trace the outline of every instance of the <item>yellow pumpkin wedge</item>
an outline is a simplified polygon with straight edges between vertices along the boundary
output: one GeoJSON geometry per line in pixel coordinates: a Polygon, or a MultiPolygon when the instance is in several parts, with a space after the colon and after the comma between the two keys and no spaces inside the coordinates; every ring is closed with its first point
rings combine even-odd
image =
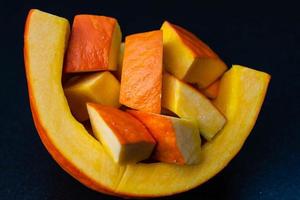
{"type": "Polygon", "coordinates": [[[75,118],[79,121],[84,121],[88,119],[88,114],[86,106],[86,102],[92,102],[115,107],[120,107],[119,100],[120,84],[118,80],[108,71],[98,72],[86,75],[72,77],[64,86],[65,95],[68,101],[69,106],[75,118]]]}

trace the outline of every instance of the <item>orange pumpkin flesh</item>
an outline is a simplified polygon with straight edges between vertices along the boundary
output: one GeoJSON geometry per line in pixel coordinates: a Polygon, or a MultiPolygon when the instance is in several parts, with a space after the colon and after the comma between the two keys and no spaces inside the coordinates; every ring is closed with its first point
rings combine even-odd
{"type": "Polygon", "coordinates": [[[74,19],[73,25],[67,52],[66,57],[64,71],[67,72],[84,72],[89,71],[112,70],[117,70],[117,63],[116,61],[118,57],[121,40],[121,33],[120,28],[116,19],[108,17],[103,16],[87,15],[77,15],[74,19]]]}
{"type": "Polygon", "coordinates": [[[200,161],[201,143],[201,139],[199,134],[197,125],[191,121],[183,119],[150,113],[142,112],[143,111],[128,110],[128,112],[134,116],[138,119],[147,127],[154,138],[157,142],[157,145],[154,151],[153,156],[154,159],[160,161],[169,163],[182,164],[196,164],[200,161]]]}
{"type": "Polygon", "coordinates": [[[162,76],[162,55],[163,51],[162,36],[162,31],[153,31],[149,32],[131,35],[126,37],[124,55],[122,69],[122,73],[120,93],[120,103],[134,109],[145,111],[147,112],[160,113],[161,107],[161,98],[162,76]]]}
{"type": "Polygon", "coordinates": [[[221,80],[219,94],[214,103],[223,113],[227,119],[227,124],[213,140],[203,145],[201,154],[202,160],[198,165],[188,166],[180,166],[162,163],[154,163],[150,164],[142,163],[121,166],[114,163],[105,152],[101,144],[92,137],[81,124],[74,119],[68,106],[61,83],[61,78],[64,52],[68,37],[69,26],[67,20],[36,10],[31,10],[26,21],[24,40],[24,52],[26,71],[30,102],[33,118],[40,137],[49,152],[59,165],[75,178],[88,187],[104,193],[126,197],[154,197],[170,195],[191,189],[205,182],[225,167],[238,152],[242,146],[254,125],[264,98],[270,78],[267,74],[239,66],[235,66],[228,71],[221,80]]]}
{"type": "Polygon", "coordinates": [[[115,162],[119,163],[123,163],[138,162],[149,158],[156,143],[152,136],[141,122],[126,112],[120,110],[116,108],[109,106],[105,106],[100,104],[88,103],[87,106],[93,130],[95,136],[102,144],[114,160],[115,162]]]}

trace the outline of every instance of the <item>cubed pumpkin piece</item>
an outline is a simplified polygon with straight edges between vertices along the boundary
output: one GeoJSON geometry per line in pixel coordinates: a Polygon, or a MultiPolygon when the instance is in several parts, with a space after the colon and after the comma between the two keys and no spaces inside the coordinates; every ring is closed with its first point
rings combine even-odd
{"type": "Polygon", "coordinates": [[[162,115],[150,113],[145,112],[141,111],[128,110],[128,112],[134,116],[142,122],[148,129],[154,138],[157,142],[153,155],[153,158],[156,160],[169,163],[181,164],[196,164],[200,161],[201,145],[201,140],[197,126],[193,121],[162,115]]]}
{"type": "MultiPolygon", "coordinates": [[[[249,68],[245,66],[237,65],[232,65],[232,67],[224,74],[220,80],[219,93],[217,98],[213,100],[213,104],[226,116],[228,120],[232,120],[232,119],[239,111],[238,106],[232,106],[235,105],[243,104],[244,107],[249,107],[249,114],[255,112],[252,108],[251,104],[254,100],[262,103],[271,77],[270,75],[264,72],[249,68]]],[[[244,118],[238,118],[241,122],[239,123],[243,124],[244,118]]]]}
{"type": "Polygon", "coordinates": [[[116,107],[120,107],[119,100],[119,96],[120,86],[119,82],[110,72],[106,71],[107,72],[99,72],[92,74],[82,76],[78,76],[74,77],[67,82],[64,88],[64,91],[68,101],[71,110],[73,114],[78,121],[83,121],[88,119],[88,115],[86,107],[86,103],[89,102],[99,103],[104,105],[108,105],[116,107]]]}
{"type": "Polygon", "coordinates": [[[161,30],[163,30],[164,60],[163,60],[166,70],[180,79],[192,83],[197,83],[202,89],[208,86],[216,80],[226,71],[227,67],[226,65],[211,48],[193,34],[181,27],[170,23],[166,21],[162,24],[161,30]]]}
{"type": "Polygon", "coordinates": [[[126,37],[122,73],[120,95],[120,103],[132,108],[148,112],[160,113],[161,107],[162,67],[162,53],[163,55],[162,31],[158,30],[159,31],[153,31],[131,35],[126,37]]]}
{"type": "Polygon", "coordinates": [[[163,77],[162,106],[167,109],[175,113],[180,117],[190,119],[195,121],[198,125],[200,132],[205,139],[210,140],[216,135],[218,131],[222,129],[226,121],[225,117],[214,106],[204,95],[191,86],[181,81],[174,76],[167,73],[165,73],[163,77]]]}
{"type": "Polygon", "coordinates": [[[88,103],[87,107],[94,135],[102,144],[109,154],[113,159],[117,163],[125,163],[136,162],[144,160],[148,158],[151,154],[156,142],[143,124],[135,118],[129,114],[125,112],[113,107],[105,106],[98,104],[88,103]]]}
{"type": "Polygon", "coordinates": [[[85,72],[90,71],[113,70],[117,70],[117,63],[120,45],[122,36],[120,28],[116,19],[110,17],[91,15],[77,15],[74,19],[73,25],[68,48],[66,54],[65,64],[64,69],[65,72],[85,72]]]}
{"type": "Polygon", "coordinates": [[[211,99],[215,99],[217,97],[219,89],[220,81],[220,79],[219,79],[207,87],[199,90],[206,96],[211,99]]]}

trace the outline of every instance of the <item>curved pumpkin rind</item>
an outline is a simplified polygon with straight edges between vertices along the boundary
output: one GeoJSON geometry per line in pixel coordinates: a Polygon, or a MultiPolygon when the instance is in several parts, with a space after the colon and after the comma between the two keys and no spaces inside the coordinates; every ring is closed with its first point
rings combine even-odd
{"type": "Polygon", "coordinates": [[[51,155],[54,160],[67,172],[73,177],[83,184],[92,189],[96,191],[111,195],[124,197],[124,195],[117,194],[108,188],[105,187],[90,180],[90,178],[75,166],[66,158],[61,154],[56,147],[51,141],[47,134],[47,131],[45,131],[41,124],[38,116],[36,110],[36,104],[31,87],[29,68],[28,55],[28,49],[26,41],[26,38],[28,34],[29,28],[30,19],[33,13],[37,9],[31,9],[27,17],[25,25],[24,40],[24,50],[23,48],[24,55],[25,69],[26,73],[28,90],[31,110],[35,126],[40,137],[43,143],[47,150],[51,155]]]}
{"type": "MultiPolygon", "coordinates": [[[[253,112],[247,121],[246,128],[239,134],[243,136],[237,139],[236,144],[231,144],[235,147],[227,146],[233,150],[226,155],[220,156],[221,160],[210,161],[214,159],[208,157],[204,157],[204,164],[213,162],[214,166],[203,166],[199,165],[190,167],[186,166],[181,167],[170,165],[157,163],[152,165],[143,164],[129,165],[127,166],[115,188],[109,188],[101,184],[102,183],[100,179],[96,180],[96,178],[88,175],[85,169],[81,170],[67,156],[63,154],[49,136],[48,130],[43,127],[43,122],[39,115],[37,103],[35,96],[33,84],[31,77],[29,62],[29,49],[26,42],[27,35],[28,35],[30,19],[35,10],[31,10],[28,16],[25,27],[25,45],[24,50],[25,64],[31,109],[35,125],[42,141],[49,152],[62,168],[79,181],[91,189],[101,192],[112,195],[124,197],[155,197],[172,195],[189,190],[198,186],[206,181],[215,175],[225,167],[229,162],[238,152],[242,146],[254,125],[264,98],[270,77],[264,75],[262,79],[261,86],[262,87],[259,91],[259,98],[255,103],[253,112]],[[156,181],[163,181],[164,175],[163,173],[176,172],[178,176],[182,175],[183,177],[187,176],[186,181],[181,180],[184,187],[175,186],[170,180],[175,176],[168,178],[170,187],[165,190],[156,191],[151,186],[152,182],[148,183],[141,182],[141,177],[135,176],[131,176],[132,172],[136,173],[141,172],[146,173],[150,170],[157,170],[158,174],[163,177],[156,181]],[[196,174],[195,181],[190,177],[196,174]],[[201,167],[207,170],[201,171],[201,167]],[[200,171],[196,168],[200,167],[200,171]],[[136,185],[136,189],[132,187],[136,185]],[[191,169],[192,174],[189,173],[191,169]]],[[[206,143],[203,147],[203,154],[219,144],[229,142],[221,139],[224,135],[221,131],[217,137],[211,142],[206,143]]],[[[232,125],[226,125],[223,130],[229,131],[232,125]]],[[[211,156],[219,152],[213,152],[211,156]]],[[[152,173],[148,173],[151,175],[156,175],[152,173]]]]}
{"type": "MultiPolygon", "coordinates": [[[[55,161],[66,171],[72,176],[83,184],[94,190],[107,194],[113,195],[117,194],[113,193],[108,189],[103,186],[91,181],[88,177],[75,166],[61,154],[51,142],[52,141],[48,138],[47,133],[43,128],[40,123],[35,110],[35,102],[30,100],[30,106],[31,108],[35,126],[42,141],[42,142],[55,161]]],[[[29,91],[31,90],[28,87],[29,91]]]]}

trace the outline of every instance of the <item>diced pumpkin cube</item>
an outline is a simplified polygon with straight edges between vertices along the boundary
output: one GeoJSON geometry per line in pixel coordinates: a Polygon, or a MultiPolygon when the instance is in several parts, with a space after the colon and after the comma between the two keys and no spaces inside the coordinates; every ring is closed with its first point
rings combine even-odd
{"type": "Polygon", "coordinates": [[[216,80],[226,71],[227,67],[225,64],[211,48],[193,34],[179,26],[170,23],[166,21],[162,24],[161,30],[163,30],[164,58],[164,63],[166,70],[180,79],[192,83],[197,83],[201,88],[205,88],[216,80]]]}
{"type": "Polygon", "coordinates": [[[205,139],[210,140],[216,135],[218,131],[222,129],[226,121],[225,117],[214,106],[204,95],[191,86],[181,81],[175,77],[167,73],[164,73],[163,80],[162,106],[167,109],[175,113],[180,117],[190,119],[195,121],[198,125],[201,134],[205,139]]]}
{"type": "Polygon", "coordinates": [[[142,123],[135,118],[129,114],[125,112],[113,107],[105,106],[98,104],[88,103],[87,107],[94,135],[102,144],[106,150],[116,163],[125,163],[136,162],[147,159],[151,154],[154,147],[156,143],[151,135],[142,123]]]}
{"type": "Polygon", "coordinates": [[[116,107],[120,107],[119,100],[119,96],[120,86],[119,82],[111,73],[107,71],[108,72],[100,72],[92,74],[82,76],[78,76],[74,77],[67,82],[64,88],[65,94],[67,98],[70,108],[73,114],[78,121],[83,121],[88,119],[88,115],[86,107],[86,103],[89,102],[99,103],[104,105],[108,105],[116,107]]]}
{"type": "MultiPolygon", "coordinates": [[[[213,100],[213,104],[226,116],[228,120],[232,120],[232,119],[239,111],[239,107],[234,105],[244,104],[241,106],[253,108],[251,106],[254,100],[262,103],[271,77],[270,75],[264,72],[253,69],[240,65],[232,65],[232,67],[224,74],[220,80],[219,93],[217,98],[213,100]]],[[[238,119],[242,125],[244,118],[238,118],[238,119]]],[[[255,111],[249,108],[249,112],[255,112],[255,111]]]]}
{"type": "Polygon", "coordinates": [[[201,145],[201,140],[197,126],[194,122],[188,120],[156,114],[139,111],[129,110],[127,111],[134,116],[142,122],[148,129],[154,138],[158,142],[154,151],[153,158],[159,161],[170,163],[181,164],[196,164],[200,161],[201,145]]]}
{"type": "Polygon", "coordinates": [[[162,62],[163,47],[162,40],[162,31],[158,30],[159,31],[153,31],[131,35],[126,37],[122,73],[120,95],[120,103],[134,109],[145,111],[147,112],[160,113],[161,107],[162,62]]]}
{"type": "Polygon", "coordinates": [[[117,70],[117,63],[120,45],[122,36],[120,28],[116,19],[110,17],[91,15],[76,15],[74,19],[73,25],[68,48],[66,53],[66,57],[64,69],[65,72],[85,72],[90,71],[113,70],[117,70]]]}

